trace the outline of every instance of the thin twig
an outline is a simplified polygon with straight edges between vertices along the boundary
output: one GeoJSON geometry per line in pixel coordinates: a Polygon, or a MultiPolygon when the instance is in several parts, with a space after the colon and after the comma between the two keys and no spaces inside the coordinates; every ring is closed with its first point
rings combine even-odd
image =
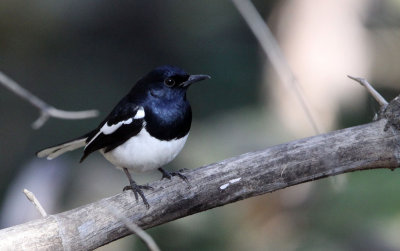
{"type": "Polygon", "coordinates": [[[40,116],[32,125],[33,129],[38,129],[51,117],[63,119],[82,119],[95,117],[98,115],[98,111],[94,110],[78,111],[67,111],[58,109],[46,103],[22,87],[16,82],[2,72],[0,70],[0,83],[13,92],[39,109],[41,114],[40,116]]]}
{"type": "Polygon", "coordinates": [[[239,12],[243,17],[259,42],[265,53],[281,79],[288,89],[293,90],[300,104],[304,111],[316,134],[320,133],[317,125],[306,102],[306,101],[301,92],[298,81],[289,66],[276,40],[268,26],[260,15],[255,7],[250,0],[232,0],[239,12]]]}
{"type": "Polygon", "coordinates": [[[26,189],[23,190],[23,191],[29,201],[31,201],[36,208],[38,210],[42,217],[46,217],[47,215],[46,211],[44,209],[40,203],[32,192],[26,189]]]}
{"type": "Polygon", "coordinates": [[[129,220],[129,219],[122,215],[122,212],[115,207],[111,205],[107,205],[107,210],[115,217],[123,222],[127,228],[139,237],[146,245],[150,251],[160,251],[159,247],[158,246],[151,236],[148,234],[136,224],[129,220]]]}
{"type": "Polygon", "coordinates": [[[383,96],[380,95],[373,87],[365,78],[355,77],[348,75],[349,78],[356,81],[357,82],[364,86],[368,91],[380,105],[380,106],[385,107],[389,104],[388,103],[383,96]]]}

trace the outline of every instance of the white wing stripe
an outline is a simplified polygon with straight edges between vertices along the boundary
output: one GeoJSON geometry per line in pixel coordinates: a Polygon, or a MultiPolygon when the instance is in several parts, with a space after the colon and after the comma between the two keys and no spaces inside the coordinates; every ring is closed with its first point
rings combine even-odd
{"type": "Polygon", "coordinates": [[[95,136],[89,141],[85,147],[85,148],[89,145],[102,133],[105,135],[108,135],[113,133],[117,130],[123,125],[125,124],[129,124],[133,122],[133,119],[140,119],[144,118],[145,114],[143,107],[140,107],[137,111],[134,117],[135,118],[129,118],[128,120],[117,122],[119,123],[108,126],[108,122],[106,122],[95,136]]]}
{"type": "Polygon", "coordinates": [[[134,119],[141,119],[145,117],[145,112],[143,107],[140,107],[137,112],[135,116],[134,115],[134,119]]]}

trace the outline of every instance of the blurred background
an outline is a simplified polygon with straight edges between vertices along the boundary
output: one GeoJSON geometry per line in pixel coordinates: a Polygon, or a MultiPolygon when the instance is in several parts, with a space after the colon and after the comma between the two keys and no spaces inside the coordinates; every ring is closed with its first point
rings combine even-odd
{"type": "MultiPolygon", "coordinates": [[[[40,129],[34,131],[30,125],[39,115],[38,110],[0,85],[0,227],[4,228],[38,218],[39,214],[22,193],[24,187],[34,192],[49,214],[53,214],[80,206],[120,192],[128,182],[123,173],[115,169],[96,152],[83,163],[79,164],[80,150],[51,161],[36,159],[35,151],[80,135],[94,128],[140,77],[156,66],[166,64],[178,65],[191,73],[209,74],[213,79],[191,87],[188,94],[194,114],[191,134],[183,151],[167,169],[194,168],[240,154],[316,134],[292,91],[282,84],[254,36],[231,1],[155,1],[97,1],[3,0],[0,4],[0,69],[24,87],[55,107],[67,110],[99,109],[99,118],[75,121],[51,119],[40,129]]],[[[162,250],[400,250],[400,222],[399,171],[375,170],[352,173],[296,186],[194,215],[148,230],[162,250]]],[[[324,1],[298,0],[252,1],[272,29],[297,80],[321,133],[370,122],[377,110],[375,102],[360,85],[347,78],[347,74],[366,78],[389,100],[400,93],[400,0],[328,0],[324,1]]],[[[98,250],[146,250],[136,236],[127,236],[98,250]]],[[[140,184],[159,179],[160,173],[134,176],[140,184]]]]}

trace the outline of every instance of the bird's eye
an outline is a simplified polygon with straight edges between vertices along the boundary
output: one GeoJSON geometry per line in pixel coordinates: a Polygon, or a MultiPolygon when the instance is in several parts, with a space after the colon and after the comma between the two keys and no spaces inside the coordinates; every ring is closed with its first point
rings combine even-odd
{"type": "Polygon", "coordinates": [[[168,87],[172,87],[175,83],[175,80],[171,79],[173,78],[168,78],[167,79],[166,78],[164,82],[168,87]]]}

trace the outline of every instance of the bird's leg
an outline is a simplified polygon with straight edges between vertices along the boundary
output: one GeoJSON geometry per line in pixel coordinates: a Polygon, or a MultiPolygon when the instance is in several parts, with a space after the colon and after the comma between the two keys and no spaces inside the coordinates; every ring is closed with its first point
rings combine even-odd
{"type": "Polygon", "coordinates": [[[160,167],[160,168],[157,169],[162,173],[162,179],[167,178],[167,179],[171,179],[173,176],[177,176],[187,183],[188,185],[189,183],[189,182],[186,176],[181,173],[188,169],[182,169],[175,172],[169,172],[160,167]]]}
{"type": "Polygon", "coordinates": [[[128,190],[132,190],[135,196],[135,199],[138,200],[138,194],[142,199],[147,208],[147,209],[151,207],[150,206],[146,199],[142,190],[143,189],[153,189],[151,186],[147,185],[137,185],[135,181],[132,178],[127,168],[123,168],[124,171],[129,180],[130,184],[130,185],[124,187],[123,190],[124,191],[128,190]]]}

